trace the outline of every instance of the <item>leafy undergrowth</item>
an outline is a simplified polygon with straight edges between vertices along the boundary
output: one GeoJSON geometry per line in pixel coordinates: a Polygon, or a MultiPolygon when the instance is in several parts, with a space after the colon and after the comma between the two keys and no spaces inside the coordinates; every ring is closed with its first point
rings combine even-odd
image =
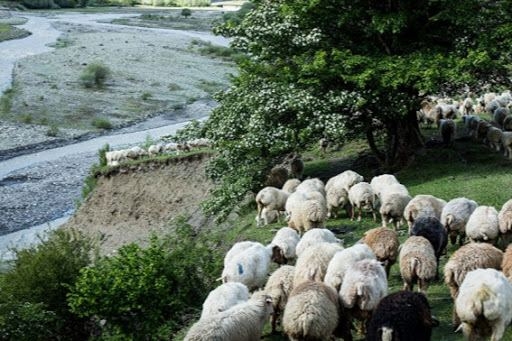
{"type": "MultiPolygon", "coordinates": [[[[492,151],[487,147],[468,138],[461,138],[456,141],[453,148],[438,148],[426,149],[415,157],[415,161],[407,168],[396,174],[399,181],[406,185],[412,196],[419,194],[431,194],[447,201],[457,197],[463,196],[477,201],[479,205],[493,205],[499,210],[503,204],[512,197],[512,162],[504,158],[502,154],[492,151]]],[[[360,172],[368,182],[376,172],[372,159],[364,148],[362,142],[346,145],[323,156],[316,150],[304,154],[306,161],[305,176],[318,176],[324,180],[349,168],[360,172]]],[[[442,279],[442,271],[447,260],[458,247],[449,245],[446,256],[442,256],[439,267],[442,280],[430,284],[427,294],[433,313],[440,320],[440,326],[434,329],[432,340],[463,340],[462,334],[453,332],[451,317],[453,304],[448,289],[442,279]]],[[[266,244],[270,242],[276,230],[285,225],[284,221],[260,228],[255,227],[255,206],[251,205],[240,212],[239,217],[228,230],[215,232],[223,242],[218,251],[225,253],[234,242],[245,240],[255,240],[266,244]]],[[[352,221],[343,213],[339,219],[329,219],[326,226],[338,235],[346,247],[352,245],[361,238],[365,231],[380,225],[380,220],[373,222],[369,214],[363,217],[362,222],[352,221]]],[[[399,271],[399,267],[396,263],[392,268],[389,280],[389,293],[402,289],[402,282],[399,271]]],[[[267,323],[262,340],[287,340],[284,335],[270,335],[270,328],[267,323]]],[[[407,231],[402,227],[400,234],[401,243],[407,238],[407,231]]],[[[512,332],[509,327],[503,340],[512,340],[512,332]]],[[[177,340],[183,339],[187,328],[173,338],[177,340]]],[[[365,338],[353,332],[354,340],[361,340],[365,338]]],[[[436,131],[432,130],[426,133],[434,136],[436,131]]]]}

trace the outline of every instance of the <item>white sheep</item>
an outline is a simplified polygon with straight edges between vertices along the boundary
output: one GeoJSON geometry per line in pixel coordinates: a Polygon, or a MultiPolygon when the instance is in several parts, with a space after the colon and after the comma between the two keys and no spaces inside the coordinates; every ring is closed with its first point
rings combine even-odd
{"type": "Polygon", "coordinates": [[[325,186],[323,182],[319,179],[318,178],[314,178],[312,179],[307,179],[303,181],[296,187],[295,191],[302,191],[306,193],[311,192],[317,192],[321,193],[324,198],[326,193],[325,190],[325,186]]]}
{"type": "Polygon", "coordinates": [[[126,160],[128,152],[125,150],[118,150],[116,151],[108,151],[105,153],[105,157],[107,162],[107,165],[112,166],[116,166],[120,164],[122,162],[126,160]]]}
{"type": "Polygon", "coordinates": [[[334,186],[330,186],[326,191],[327,213],[327,217],[337,217],[338,209],[341,208],[345,208],[348,212],[352,208],[348,209],[349,205],[348,193],[343,187],[339,186],[338,187],[334,186]]]}
{"type": "Polygon", "coordinates": [[[243,247],[236,245],[238,244],[247,242],[241,242],[235,244],[226,255],[224,261],[224,268],[221,277],[223,283],[230,282],[239,282],[244,284],[251,290],[262,287],[265,283],[267,279],[272,253],[270,248],[256,242],[249,242],[253,244],[243,244],[243,247]]]}
{"type": "Polygon", "coordinates": [[[287,262],[296,258],[296,247],[300,240],[300,236],[298,234],[294,229],[288,227],[284,227],[279,229],[272,240],[270,246],[272,249],[272,260],[278,264],[286,264],[287,262]]]}
{"type": "Polygon", "coordinates": [[[149,156],[156,156],[161,153],[162,153],[164,149],[164,145],[159,143],[160,144],[154,144],[149,146],[147,151],[149,156]]]}
{"type": "Polygon", "coordinates": [[[461,112],[462,115],[465,116],[472,114],[474,111],[474,105],[473,101],[471,97],[466,97],[462,102],[459,108],[460,108],[461,112]]]}
{"type": "Polygon", "coordinates": [[[305,192],[304,190],[299,190],[300,184],[295,192],[291,194],[285,205],[285,209],[288,216],[288,226],[295,229],[300,233],[307,231],[313,228],[318,228],[323,227],[327,218],[327,208],[325,198],[320,192],[316,191],[305,192]]]}
{"type": "Polygon", "coordinates": [[[378,202],[377,196],[374,192],[371,185],[366,182],[359,182],[351,187],[348,194],[350,202],[352,206],[352,211],[351,220],[354,220],[355,210],[358,209],[358,221],[361,221],[362,210],[371,211],[373,216],[373,220],[376,221],[376,214],[378,202]]]}
{"type": "Polygon", "coordinates": [[[363,259],[376,259],[375,255],[369,246],[363,243],[358,243],[354,245],[336,253],[329,263],[324,280],[325,283],[333,288],[338,292],[341,286],[344,277],[350,266],[356,262],[363,259]]]}
{"type": "Polygon", "coordinates": [[[482,241],[491,243],[495,242],[499,235],[498,212],[493,206],[478,206],[471,214],[466,224],[465,233],[471,241],[482,241]]]}
{"type": "Polygon", "coordinates": [[[377,195],[377,196],[381,197],[381,193],[385,188],[395,184],[400,184],[399,182],[394,175],[390,174],[381,174],[383,175],[374,176],[370,182],[370,184],[373,190],[377,195]]]}
{"type": "Polygon", "coordinates": [[[333,232],[325,228],[319,228],[313,229],[305,232],[299,241],[296,247],[296,252],[297,258],[309,247],[318,243],[322,243],[323,242],[339,244],[341,241],[336,236],[333,232]]]}
{"type": "Polygon", "coordinates": [[[246,302],[249,298],[249,290],[244,284],[236,282],[228,282],[220,285],[209,293],[202,306],[202,311],[200,319],[206,319],[211,317],[234,306],[239,303],[246,302]]]}
{"type": "Polygon", "coordinates": [[[293,280],[295,268],[294,266],[286,265],[281,266],[272,273],[268,279],[264,289],[264,292],[268,294],[272,299],[273,312],[271,320],[272,332],[276,332],[276,326],[281,313],[284,311],[289,296],[293,288],[293,280]]]}
{"type": "Polygon", "coordinates": [[[285,210],[285,206],[289,195],[289,193],[277,188],[271,186],[267,186],[260,190],[257,194],[255,198],[257,205],[257,214],[256,218],[257,222],[257,226],[261,226],[261,224],[265,222],[262,216],[262,211],[265,207],[267,212],[275,210],[280,212],[285,210]]]}
{"type": "Polygon", "coordinates": [[[350,170],[347,170],[329,179],[326,184],[326,190],[332,186],[336,187],[340,187],[344,189],[348,192],[353,185],[360,182],[364,181],[364,177],[354,171],[350,170]]]}
{"type": "Polygon", "coordinates": [[[409,228],[409,233],[415,219],[416,219],[420,216],[432,216],[440,219],[443,208],[446,203],[447,202],[442,199],[437,198],[431,195],[417,195],[411,199],[407,205],[404,210],[404,217],[408,224],[409,228]]]}
{"type": "Polygon", "coordinates": [[[143,156],[144,156],[148,155],[147,151],[138,146],[135,146],[127,150],[127,158],[132,159],[137,159],[143,156]]]}
{"type": "Polygon", "coordinates": [[[502,340],[505,330],[512,320],[512,286],[501,272],[494,269],[476,269],[467,274],[460,288],[458,296],[455,301],[455,308],[461,321],[460,330],[461,328],[466,338],[470,340],[485,339],[490,336],[490,340],[495,341],[502,340]]]}
{"type": "Polygon", "coordinates": [[[379,212],[381,216],[382,222],[382,227],[387,227],[387,222],[394,223],[396,231],[400,227],[403,217],[405,208],[412,199],[408,193],[404,194],[407,190],[404,185],[398,184],[400,185],[393,185],[381,192],[380,205],[379,212]],[[399,188],[396,186],[402,186],[406,189],[401,191],[395,192],[392,188],[399,188]]]}
{"type": "Polygon", "coordinates": [[[417,280],[419,291],[426,295],[426,291],[428,287],[428,282],[436,277],[437,269],[437,262],[434,250],[430,242],[425,238],[421,236],[410,236],[402,245],[400,250],[399,257],[400,273],[404,282],[404,290],[413,290],[414,282],[417,280]]]}
{"type": "Polygon", "coordinates": [[[184,339],[186,341],[204,341],[219,340],[242,341],[259,341],[263,332],[263,328],[272,313],[272,298],[263,292],[255,292],[248,301],[236,305],[207,319],[201,319],[190,328],[184,339]]]}
{"type": "Polygon", "coordinates": [[[450,238],[452,245],[456,243],[457,237],[459,238],[459,245],[461,246],[464,244],[466,223],[471,215],[478,205],[475,201],[462,197],[458,198],[455,198],[449,201],[443,208],[441,215],[441,222],[446,229],[450,238]]]}
{"type": "Polygon", "coordinates": [[[299,179],[293,178],[295,179],[289,179],[283,184],[282,189],[282,190],[286,192],[291,193],[295,192],[296,188],[298,187],[301,182],[299,179]]]}
{"type": "Polygon", "coordinates": [[[289,297],[283,316],[283,328],[289,339],[293,341],[304,340],[330,340],[338,327],[340,322],[344,321],[345,325],[342,331],[344,340],[351,340],[350,331],[347,320],[343,318],[342,311],[335,291],[324,283],[311,281],[306,281],[295,287],[289,297]]]}
{"type": "Polygon", "coordinates": [[[352,315],[363,321],[363,327],[366,321],[370,318],[373,311],[377,306],[380,300],[387,295],[388,285],[386,274],[384,268],[379,261],[372,259],[364,259],[355,263],[350,267],[345,276],[339,292],[339,296],[345,308],[349,309],[352,315]]]}
{"type": "Polygon", "coordinates": [[[297,259],[293,282],[294,287],[303,282],[309,280],[323,281],[330,261],[336,252],[343,250],[341,245],[333,243],[324,243],[326,242],[313,245],[307,248],[297,259]]]}

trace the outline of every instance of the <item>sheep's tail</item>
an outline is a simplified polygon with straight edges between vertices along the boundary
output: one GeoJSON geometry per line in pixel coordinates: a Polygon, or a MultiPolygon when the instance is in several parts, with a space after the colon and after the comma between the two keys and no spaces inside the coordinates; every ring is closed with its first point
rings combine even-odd
{"type": "Polygon", "coordinates": [[[386,326],[382,327],[382,336],[381,341],[392,341],[393,339],[393,329],[388,327],[384,327],[386,326]]]}
{"type": "Polygon", "coordinates": [[[446,228],[449,228],[453,222],[454,220],[454,218],[452,214],[448,214],[446,217],[444,224],[446,228]]]}
{"type": "Polygon", "coordinates": [[[411,273],[415,274],[417,276],[421,270],[420,268],[421,264],[417,257],[416,259],[416,257],[410,259],[410,264],[409,262],[410,269],[409,269],[411,273]]]}
{"type": "Polygon", "coordinates": [[[473,314],[476,320],[479,316],[483,316],[487,317],[485,314],[484,307],[486,302],[491,300],[495,298],[495,294],[490,289],[487,285],[483,284],[476,293],[475,297],[472,301],[469,307],[473,314]]]}

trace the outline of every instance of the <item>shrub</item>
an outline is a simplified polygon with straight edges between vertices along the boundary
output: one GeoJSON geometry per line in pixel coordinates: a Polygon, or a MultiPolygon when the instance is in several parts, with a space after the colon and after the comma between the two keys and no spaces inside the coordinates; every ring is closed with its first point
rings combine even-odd
{"type": "Polygon", "coordinates": [[[103,129],[105,130],[112,129],[112,124],[108,119],[102,118],[95,118],[92,122],[91,124],[95,127],[99,129],[103,129]]]}
{"type": "Polygon", "coordinates": [[[183,8],[181,11],[181,16],[185,17],[186,18],[192,15],[192,11],[188,8],[183,8]]]}
{"type": "Polygon", "coordinates": [[[90,88],[94,86],[98,87],[102,87],[110,74],[109,68],[99,63],[88,64],[80,76],[80,80],[83,86],[90,88]]]}
{"type": "Polygon", "coordinates": [[[47,130],[46,133],[46,135],[50,137],[54,137],[58,136],[59,132],[59,128],[54,124],[51,124],[47,130]]]}
{"type": "Polygon", "coordinates": [[[182,128],[177,130],[175,134],[171,136],[171,139],[176,142],[183,142],[205,137],[204,122],[196,120],[192,120],[182,128]]]}
{"type": "Polygon", "coordinates": [[[152,94],[148,92],[143,92],[141,96],[141,99],[145,101],[146,100],[147,100],[152,97],[152,94]]]}
{"type": "Polygon", "coordinates": [[[121,247],[116,256],[102,259],[95,266],[82,269],[80,276],[68,297],[68,302],[73,312],[84,318],[95,316],[99,319],[106,319],[104,334],[120,333],[131,339],[153,339],[162,327],[172,333],[182,327],[184,314],[194,311],[198,311],[207,294],[215,285],[215,275],[220,272],[221,257],[208,247],[205,240],[194,237],[191,227],[180,221],[176,236],[164,238],[153,237],[149,246],[144,249],[134,244],[121,247]]]}
{"type": "Polygon", "coordinates": [[[33,247],[15,252],[16,258],[11,268],[0,278],[0,336],[10,335],[5,339],[20,340],[66,339],[71,340],[85,339],[87,333],[87,321],[70,312],[66,299],[69,289],[74,283],[79,274],[80,269],[90,264],[94,248],[92,241],[76,231],[59,229],[49,233],[48,239],[33,247]],[[20,329],[23,325],[31,327],[20,329]],[[9,314],[1,314],[8,310],[9,314]]]}

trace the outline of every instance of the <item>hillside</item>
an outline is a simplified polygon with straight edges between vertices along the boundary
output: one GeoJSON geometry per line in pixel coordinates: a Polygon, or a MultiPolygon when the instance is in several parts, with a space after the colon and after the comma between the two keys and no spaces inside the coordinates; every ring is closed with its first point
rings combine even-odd
{"type": "Polygon", "coordinates": [[[98,178],[96,187],[65,226],[79,229],[96,238],[100,241],[100,249],[102,254],[110,254],[123,245],[134,241],[144,246],[152,233],[162,234],[167,231],[173,220],[181,216],[190,217],[188,221],[195,229],[205,225],[208,221],[199,208],[199,203],[205,199],[212,186],[211,182],[206,178],[205,169],[209,156],[205,154],[197,154],[191,156],[169,159],[165,162],[150,162],[135,166],[124,166],[98,178]]]}

